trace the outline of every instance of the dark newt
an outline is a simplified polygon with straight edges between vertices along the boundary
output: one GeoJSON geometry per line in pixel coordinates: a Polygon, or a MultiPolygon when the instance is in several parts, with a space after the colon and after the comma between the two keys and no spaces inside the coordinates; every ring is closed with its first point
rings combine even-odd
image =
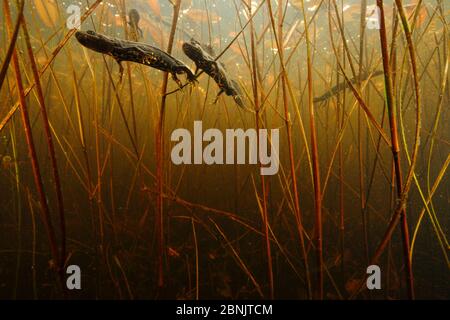
{"type": "Polygon", "coordinates": [[[120,67],[120,74],[123,75],[123,70],[122,61],[127,61],[142,64],[162,71],[169,72],[176,83],[182,88],[182,84],[176,75],[181,74],[185,74],[190,83],[194,83],[197,81],[193,72],[182,62],[158,48],[142,43],[134,42],[110,37],[91,31],[84,32],[78,31],[75,35],[80,44],[91,50],[113,57],[118,63],[120,67]]]}
{"type": "MultiPolygon", "coordinates": [[[[334,86],[328,91],[322,95],[318,97],[314,98],[314,103],[322,102],[326,100],[327,100],[333,96],[346,89],[350,87],[347,81],[345,81],[334,86]]],[[[359,78],[354,78],[349,81],[353,84],[357,84],[368,79],[370,77],[376,77],[381,75],[385,73],[382,71],[377,71],[373,73],[366,73],[362,74],[361,79],[360,81],[359,78]]]]}
{"type": "Polygon", "coordinates": [[[138,11],[135,9],[131,9],[129,12],[128,17],[129,15],[129,20],[128,24],[133,28],[134,32],[138,33],[139,37],[142,38],[143,36],[143,32],[141,28],[139,26],[140,19],[140,15],[138,11]]]}
{"type": "Polygon", "coordinates": [[[220,89],[215,102],[216,103],[220,95],[224,93],[229,96],[231,96],[240,107],[245,107],[241,99],[241,94],[238,83],[230,78],[227,74],[223,65],[215,60],[212,56],[212,48],[204,46],[192,38],[190,42],[183,43],[182,49],[189,58],[194,61],[197,70],[195,72],[196,74],[199,69],[202,70],[212,78],[216,82],[220,89]]]}

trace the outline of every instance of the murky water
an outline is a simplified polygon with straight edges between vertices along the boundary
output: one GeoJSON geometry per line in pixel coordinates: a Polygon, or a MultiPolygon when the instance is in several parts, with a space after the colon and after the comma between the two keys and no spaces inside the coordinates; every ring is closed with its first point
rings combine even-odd
{"type": "MultiPolygon", "coordinates": [[[[376,1],[294,1],[182,0],[177,20],[173,19],[174,7],[169,1],[71,1],[35,0],[26,2],[23,13],[42,91],[42,100],[34,78],[25,34],[22,27],[15,44],[20,81],[16,76],[13,60],[7,54],[19,11],[15,0],[2,7],[0,17],[0,65],[9,65],[0,90],[0,298],[64,298],[61,286],[66,286],[66,268],[72,264],[81,267],[81,289],[66,292],[68,298],[107,299],[187,299],[314,298],[337,299],[402,299],[408,297],[407,274],[412,276],[416,298],[449,299],[449,151],[449,7],[445,1],[400,1],[411,32],[410,44],[393,1],[385,1],[383,10],[376,9],[376,1]],[[250,145],[243,145],[244,164],[201,164],[175,164],[171,152],[178,142],[171,139],[173,131],[185,128],[192,138],[192,148],[200,147],[200,155],[211,142],[195,136],[194,121],[201,121],[203,132],[217,128],[224,138],[228,129],[278,129],[279,140],[271,133],[268,146],[278,143],[279,166],[275,175],[260,176],[260,163],[249,163],[250,145]],[[174,30],[172,55],[194,72],[196,65],[182,51],[182,44],[195,38],[209,54],[208,66],[216,66],[212,74],[205,68],[194,85],[188,84],[185,75],[178,75],[184,86],[180,89],[170,76],[163,95],[165,73],[137,62],[125,62],[122,80],[111,48],[102,54],[82,46],[66,25],[79,8],[82,31],[92,30],[108,37],[138,41],[167,51],[174,30]],[[367,266],[372,264],[380,265],[381,290],[366,290],[367,266]],[[237,89],[235,96],[223,93],[214,104],[220,87],[226,91],[231,82],[237,89]],[[136,8],[140,18],[137,24],[129,22],[128,11],[136,8]],[[398,167],[390,146],[398,140],[398,167]],[[222,70],[226,81],[216,82],[211,76],[222,70]],[[404,192],[405,212],[400,207],[399,184],[404,192]],[[45,107],[48,117],[48,132],[41,109],[45,107]],[[386,78],[383,63],[387,59],[390,71],[386,78]],[[391,232],[387,233],[392,217],[397,218],[391,232]],[[379,39],[384,30],[387,36],[386,43],[379,39]],[[236,95],[243,101],[243,106],[236,105],[236,95]],[[62,278],[55,271],[63,264],[62,278]],[[389,78],[392,90],[385,90],[389,78]],[[410,250],[405,256],[405,242],[410,250]]],[[[223,160],[227,151],[225,139],[222,144],[223,160]]],[[[139,45],[129,44],[126,54],[139,45]]]]}

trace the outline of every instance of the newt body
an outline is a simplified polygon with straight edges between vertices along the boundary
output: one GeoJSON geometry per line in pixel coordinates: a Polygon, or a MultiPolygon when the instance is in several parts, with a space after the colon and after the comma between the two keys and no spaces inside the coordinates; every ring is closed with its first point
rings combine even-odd
{"type": "Polygon", "coordinates": [[[83,32],[78,30],[76,37],[80,44],[91,50],[113,57],[118,63],[122,74],[123,70],[121,62],[126,61],[138,63],[163,71],[170,73],[175,82],[181,87],[183,85],[176,75],[185,74],[189,82],[196,83],[196,78],[193,72],[182,62],[160,49],[147,44],[118,39],[110,37],[91,31],[83,32]]]}

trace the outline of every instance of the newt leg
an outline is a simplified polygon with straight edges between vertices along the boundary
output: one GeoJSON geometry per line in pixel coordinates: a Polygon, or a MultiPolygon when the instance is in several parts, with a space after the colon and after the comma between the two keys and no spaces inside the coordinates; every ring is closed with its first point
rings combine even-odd
{"type": "Polygon", "coordinates": [[[184,87],[183,86],[182,83],[177,76],[176,73],[172,73],[172,79],[177,83],[180,88],[184,87]]]}
{"type": "Polygon", "coordinates": [[[179,74],[186,74],[187,79],[190,83],[195,85],[198,81],[195,75],[188,67],[183,66],[178,68],[177,67],[176,73],[179,74]]]}
{"type": "Polygon", "coordinates": [[[121,83],[123,78],[124,68],[122,64],[122,61],[118,59],[115,59],[119,66],[119,84],[121,83]]]}
{"type": "Polygon", "coordinates": [[[225,90],[221,88],[219,92],[216,97],[215,101],[212,103],[215,104],[217,103],[219,98],[225,91],[225,90]]]}

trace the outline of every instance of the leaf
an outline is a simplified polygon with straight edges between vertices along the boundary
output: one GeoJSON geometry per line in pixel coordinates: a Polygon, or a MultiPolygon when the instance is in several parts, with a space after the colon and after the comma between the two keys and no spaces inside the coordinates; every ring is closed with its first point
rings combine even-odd
{"type": "Polygon", "coordinates": [[[148,2],[150,7],[155,14],[159,17],[161,17],[161,8],[158,0],[149,0],[148,2]]]}
{"type": "Polygon", "coordinates": [[[55,0],[33,0],[34,5],[39,16],[43,23],[48,27],[54,27],[58,21],[59,19],[59,12],[57,4],[55,0]]]}
{"type": "Polygon", "coordinates": [[[220,22],[222,19],[222,17],[212,12],[209,12],[209,15],[206,11],[199,9],[189,9],[185,14],[186,17],[193,21],[201,23],[205,23],[209,21],[209,20],[214,24],[220,22]]]}

